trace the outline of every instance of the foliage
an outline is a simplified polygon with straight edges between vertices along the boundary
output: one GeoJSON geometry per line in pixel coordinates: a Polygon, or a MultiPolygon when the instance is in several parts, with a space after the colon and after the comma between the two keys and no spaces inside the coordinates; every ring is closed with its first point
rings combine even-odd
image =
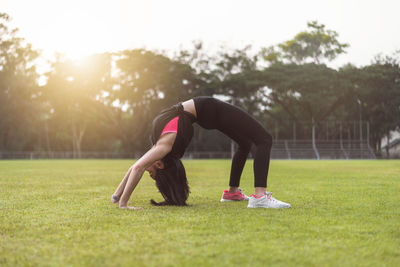
{"type": "Polygon", "coordinates": [[[147,142],[150,131],[149,127],[141,127],[145,122],[149,122],[163,109],[174,104],[179,101],[184,101],[194,95],[197,87],[197,78],[192,68],[187,64],[169,58],[163,55],[141,49],[124,51],[118,54],[116,64],[119,70],[118,83],[114,89],[110,91],[111,96],[122,104],[125,104],[129,115],[117,121],[121,123],[115,126],[122,130],[120,134],[126,150],[142,150],[150,144],[147,142]]]}
{"type": "Polygon", "coordinates": [[[400,124],[400,58],[387,57],[385,58],[379,58],[372,64],[361,69],[364,76],[362,82],[363,86],[363,90],[359,90],[360,98],[363,104],[364,114],[370,123],[373,130],[373,136],[377,149],[379,149],[380,141],[382,136],[390,136],[389,132],[395,130],[400,124]]]}
{"type": "Polygon", "coordinates": [[[48,107],[47,114],[53,137],[56,146],[56,150],[62,149],[69,150],[64,141],[56,139],[63,138],[69,139],[69,143],[72,144],[72,150],[78,158],[80,156],[82,140],[88,128],[99,128],[101,124],[103,112],[105,112],[104,101],[102,101],[104,93],[109,91],[112,85],[111,76],[111,56],[108,54],[102,54],[89,57],[80,62],[64,61],[60,59],[53,63],[51,71],[47,75],[48,80],[46,85],[43,89],[44,93],[44,100],[48,107]],[[67,136],[63,135],[67,132],[67,136]]]}
{"type": "Polygon", "coordinates": [[[338,33],[334,31],[325,29],[325,25],[320,24],[316,21],[308,22],[307,24],[309,31],[304,31],[299,33],[292,39],[277,45],[276,47],[272,46],[262,50],[262,54],[264,59],[273,63],[280,62],[287,60],[291,63],[303,64],[312,62],[320,65],[325,60],[331,61],[341,54],[345,53],[345,50],[349,45],[345,43],[340,43],[338,39],[338,33]]]}
{"type": "Polygon", "coordinates": [[[10,29],[7,25],[11,19],[6,13],[0,13],[0,118],[0,150],[21,150],[28,149],[32,150],[36,148],[34,145],[38,139],[37,133],[35,127],[38,122],[38,118],[34,115],[40,110],[38,104],[40,94],[36,80],[38,77],[35,66],[35,61],[39,55],[37,51],[33,50],[31,45],[26,43],[24,39],[18,36],[18,29],[10,29]]]}
{"type": "MultiPolygon", "coordinates": [[[[0,125],[0,151],[8,150],[13,151],[73,151],[78,158],[81,151],[102,151],[142,153],[149,147],[150,122],[161,109],[194,96],[205,95],[221,97],[251,114],[257,119],[276,137],[291,138],[295,130],[298,138],[310,139],[310,124],[320,128],[326,122],[366,120],[370,122],[371,142],[375,150],[379,152],[381,138],[400,126],[399,53],[388,56],[379,56],[370,65],[361,67],[346,65],[338,70],[328,67],[325,63],[344,53],[349,44],[339,42],[337,32],[326,29],[324,25],[314,21],[307,24],[307,30],[299,33],[292,39],[272,47],[265,48],[260,52],[254,52],[251,46],[233,50],[222,47],[213,55],[206,52],[201,41],[194,42],[191,50],[181,50],[171,56],[160,52],[138,49],[93,55],[79,62],[72,62],[59,57],[51,63],[45,86],[38,87],[38,75],[35,68],[35,61],[39,55],[24,39],[17,36],[17,29],[9,29],[9,15],[0,13],[0,125]]],[[[230,150],[230,143],[225,137],[214,132],[197,129],[190,150],[230,150]]],[[[334,122],[330,128],[331,138],[339,138],[337,126],[334,122]]],[[[317,132],[317,139],[322,134],[317,132]]]]}

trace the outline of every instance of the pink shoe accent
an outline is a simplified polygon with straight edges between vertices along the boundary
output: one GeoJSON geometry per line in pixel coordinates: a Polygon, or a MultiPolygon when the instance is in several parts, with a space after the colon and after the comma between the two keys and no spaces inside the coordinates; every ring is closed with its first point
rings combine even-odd
{"type": "Polygon", "coordinates": [[[231,200],[235,201],[245,200],[246,198],[246,197],[239,189],[238,191],[234,193],[230,193],[228,190],[224,190],[222,197],[223,200],[231,200]]]}

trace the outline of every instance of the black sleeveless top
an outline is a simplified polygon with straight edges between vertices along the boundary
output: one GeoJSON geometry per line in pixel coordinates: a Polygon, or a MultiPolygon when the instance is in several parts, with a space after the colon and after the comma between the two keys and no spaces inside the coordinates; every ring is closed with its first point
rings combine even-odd
{"type": "Polygon", "coordinates": [[[177,116],[179,117],[177,134],[172,149],[166,157],[170,156],[178,159],[182,157],[193,136],[194,129],[192,125],[196,120],[195,116],[189,112],[184,111],[183,104],[179,103],[171,107],[163,110],[160,114],[156,116],[152,123],[151,141],[154,146],[160,137],[162,131],[168,122],[177,116]]]}

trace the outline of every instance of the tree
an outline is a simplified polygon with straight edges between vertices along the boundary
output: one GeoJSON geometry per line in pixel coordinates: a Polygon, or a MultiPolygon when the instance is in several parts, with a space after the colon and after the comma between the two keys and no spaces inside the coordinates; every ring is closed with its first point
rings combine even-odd
{"type": "Polygon", "coordinates": [[[275,116],[279,121],[279,123],[283,125],[287,124],[287,128],[291,127],[292,121],[300,125],[305,121],[314,123],[316,125],[337,113],[339,107],[345,103],[346,99],[352,96],[354,88],[345,79],[341,79],[339,72],[324,65],[310,64],[299,65],[295,64],[275,64],[264,70],[264,77],[266,85],[272,90],[265,96],[269,99],[271,109],[269,112],[274,116],[273,111],[280,111],[284,110],[288,115],[290,120],[283,119],[279,120],[279,116],[275,116]],[[280,107],[278,110],[276,106],[280,107]]]}
{"type": "Polygon", "coordinates": [[[150,142],[143,142],[148,139],[151,127],[146,127],[161,110],[178,102],[186,100],[193,96],[198,87],[196,83],[198,80],[194,71],[190,65],[171,59],[164,55],[141,49],[135,50],[127,50],[117,54],[117,67],[119,71],[118,78],[119,82],[111,92],[112,98],[119,101],[120,105],[126,109],[127,113],[120,113],[121,117],[117,120],[120,131],[119,135],[126,150],[131,151],[144,151],[150,142]]]}
{"type": "Polygon", "coordinates": [[[335,31],[325,29],[325,25],[320,24],[316,21],[306,23],[309,30],[298,33],[293,39],[286,41],[277,45],[262,49],[261,54],[265,60],[272,63],[281,62],[298,63],[296,64],[313,63],[320,64],[327,60],[327,61],[331,61],[341,54],[345,53],[345,49],[349,46],[347,43],[340,43],[338,39],[338,33],[335,31]]]}
{"type": "Polygon", "coordinates": [[[255,116],[260,115],[260,108],[263,104],[264,99],[260,93],[264,91],[265,84],[262,73],[259,69],[258,64],[258,55],[256,54],[252,55],[251,46],[247,46],[242,49],[229,50],[222,48],[213,60],[212,64],[215,66],[213,73],[218,82],[214,84],[214,94],[225,95],[231,103],[242,108],[255,116]]]}
{"type": "Polygon", "coordinates": [[[213,56],[207,55],[202,52],[203,43],[199,42],[195,42],[193,51],[184,50],[179,53],[177,59],[182,62],[191,65],[196,72],[198,78],[196,92],[202,95],[223,95],[228,97],[228,101],[233,102],[242,107],[250,112],[254,109],[253,104],[254,96],[259,89],[264,86],[260,72],[257,65],[258,61],[258,54],[251,55],[251,45],[247,46],[242,49],[237,49],[231,50],[223,47],[213,56]]]}
{"type": "Polygon", "coordinates": [[[276,120],[279,125],[285,125],[286,131],[291,128],[293,122],[300,125],[307,121],[317,125],[325,119],[332,116],[337,115],[344,102],[353,94],[353,86],[345,79],[341,79],[341,74],[334,70],[327,67],[324,62],[333,60],[345,51],[349,44],[339,42],[337,32],[325,29],[325,25],[312,21],[307,24],[308,30],[299,33],[292,39],[261,50],[260,55],[269,65],[263,72],[265,84],[269,90],[264,90],[262,99],[269,99],[267,113],[276,120]]]}
{"type": "MultiPolygon", "coordinates": [[[[400,126],[400,60],[398,57],[399,53],[392,56],[388,56],[384,57],[380,56],[375,59],[372,64],[361,69],[362,75],[361,90],[359,90],[359,96],[363,104],[363,111],[364,115],[371,125],[371,135],[374,148],[378,151],[380,150],[380,140],[385,136],[390,140],[390,132],[400,126]]],[[[388,149],[387,151],[386,151],[389,156],[388,149]]]]}
{"type": "Polygon", "coordinates": [[[204,44],[200,41],[193,41],[193,50],[180,50],[173,58],[173,60],[177,61],[190,66],[195,74],[194,81],[195,90],[194,94],[196,95],[211,96],[216,93],[220,85],[220,78],[218,75],[218,71],[216,68],[216,56],[211,55],[204,51],[204,44]]]}
{"type": "Polygon", "coordinates": [[[34,63],[39,55],[37,51],[33,50],[30,44],[26,43],[24,39],[17,36],[18,29],[10,29],[7,25],[11,19],[6,13],[0,13],[0,114],[1,118],[0,123],[0,150],[30,150],[34,149],[38,135],[34,127],[40,116],[36,116],[39,112],[38,97],[40,97],[40,92],[36,82],[38,75],[34,63]]]}
{"type": "Polygon", "coordinates": [[[45,93],[44,98],[48,105],[49,120],[52,127],[55,142],[59,149],[69,150],[67,145],[68,139],[72,144],[72,150],[75,157],[81,157],[82,143],[84,137],[87,131],[88,127],[97,127],[104,118],[104,113],[98,111],[103,111],[105,105],[102,101],[104,93],[109,91],[112,85],[111,76],[111,55],[106,53],[102,54],[93,55],[79,62],[67,61],[60,59],[52,63],[52,70],[47,74],[48,80],[44,90],[45,93]]]}

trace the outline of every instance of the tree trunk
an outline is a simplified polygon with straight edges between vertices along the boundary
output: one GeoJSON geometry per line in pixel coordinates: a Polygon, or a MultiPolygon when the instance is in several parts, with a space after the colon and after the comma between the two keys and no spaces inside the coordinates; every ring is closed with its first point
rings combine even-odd
{"type": "Polygon", "coordinates": [[[74,158],[81,158],[81,145],[86,129],[86,123],[79,131],[79,135],[77,128],[75,124],[73,124],[72,127],[72,136],[73,148],[73,152],[74,158]]]}
{"type": "Polygon", "coordinates": [[[51,150],[51,148],[49,136],[49,132],[47,120],[45,120],[45,131],[46,147],[47,151],[50,152],[51,150]]]}
{"type": "Polygon", "coordinates": [[[390,156],[389,151],[390,137],[390,133],[388,130],[387,135],[387,140],[386,151],[386,155],[388,159],[390,156]]]}
{"type": "Polygon", "coordinates": [[[76,146],[77,146],[78,158],[81,158],[81,145],[83,138],[84,135],[86,130],[86,123],[81,130],[79,132],[79,136],[77,137],[76,146]]]}
{"type": "Polygon", "coordinates": [[[72,146],[73,158],[76,158],[76,128],[74,124],[73,123],[71,128],[72,132],[72,146]]]}

